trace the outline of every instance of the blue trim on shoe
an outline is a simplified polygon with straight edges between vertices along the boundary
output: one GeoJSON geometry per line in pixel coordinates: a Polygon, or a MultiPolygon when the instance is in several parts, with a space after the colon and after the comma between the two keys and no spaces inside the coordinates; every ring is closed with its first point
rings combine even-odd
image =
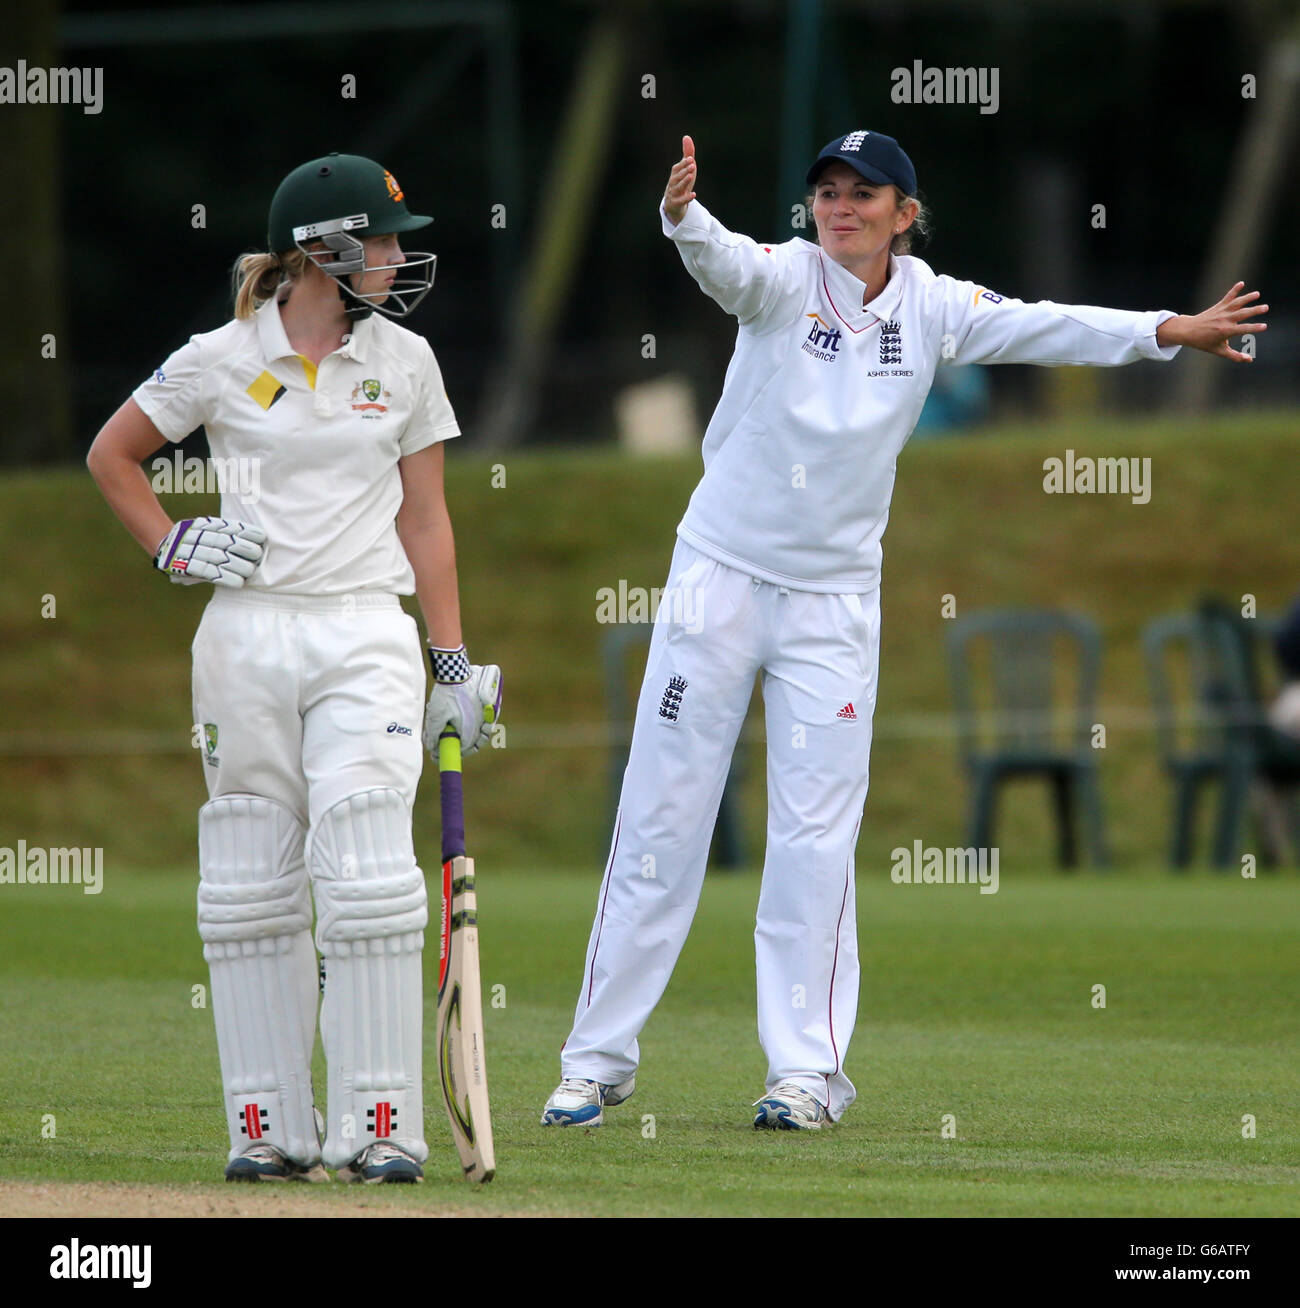
{"type": "Polygon", "coordinates": [[[414,1184],[424,1181],[422,1167],[417,1161],[395,1146],[387,1146],[386,1152],[391,1154],[381,1162],[370,1161],[367,1156],[380,1145],[369,1146],[338,1171],[339,1178],[346,1182],[414,1184]]]}
{"type": "Polygon", "coordinates": [[[288,1168],[283,1164],[278,1164],[270,1161],[264,1162],[241,1156],[231,1161],[225,1169],[225,1180],[231,1182],[256,1182],[264,1179],[287,1180],[290,1174],[288,1168]]]}
{"type": "Polygon", "coordinates": [[[765,1097],[755,1104],[757,1111],[753,1123],[755,1129],[775,1129],[804,1131],[819,1129],[830,1120],[824,1105],[817,1101],[819,1111],[816,1120],[809,1122],[800,1120],[796,1115],[796,1106],[774,1094],[765,1097]]]}
{"type": "Polygon", "coordinates": [[[260,1159],[251,1156],[253,1150],[230,1161],[225,1170],[225,1179],[230,1182],[295,1181],[320,1182],[330,1179],[319,1162],[306,1166],[286,1157],[272,1146],[264,1149],[274,1155],[270,1158],[260,1159]]]}
{"type": "Polygon", "coordinates": [[[406,1183],[414,1183],[423,1179],[422,1168],[413,1159],[393,1158],[381,1164],[364,1165],[360,1170],[363,1180],[367,1182],[406,1183]]]}
{"type": "Polygon", "coordinates": [[[548,1109],[544,1111],[543,1124],[575,1125],[598,1123],[602,1120],[603,1104],[590,1104],[574,1110],[548,1109]]]}
{"type": "Polygon", "coordinates": [[[780,1099],[770,1098],[759,1102],[753,1124],[756,1129],[773,1129],[798,1130],[803,1128],[791,1120],[792,1110],[789,1104],[780,1099]]]}

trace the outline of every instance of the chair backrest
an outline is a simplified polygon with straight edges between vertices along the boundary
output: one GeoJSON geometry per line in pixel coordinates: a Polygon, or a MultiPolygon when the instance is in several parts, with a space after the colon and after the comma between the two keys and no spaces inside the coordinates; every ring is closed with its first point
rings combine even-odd
{"type": "Polygon", "coordinates": [[[962,748],[967,758],[981,754],[1073,756],[1088,748],[1095,711],[1102,642],[1094,622],[1080,614],[1043,610],[1001,610],[976,613],[955,621],[948,630],[947,645],[962,748]]]}
{"type": "MultiPolygon", "coordinates": [[[[1200,611],[1166,615],[1147,623],[1142,638],[1161,751],[1167,762],[1191,758],[1220,759],[1232,743],[1259,725],[1258,672],[1252,673],[1253,648],[1249,633],[1236,628],[1220,611],[1203,607],[1200,611]]],[[[1267,627],[1257,635],[1267,639],[1267,627]]]]}

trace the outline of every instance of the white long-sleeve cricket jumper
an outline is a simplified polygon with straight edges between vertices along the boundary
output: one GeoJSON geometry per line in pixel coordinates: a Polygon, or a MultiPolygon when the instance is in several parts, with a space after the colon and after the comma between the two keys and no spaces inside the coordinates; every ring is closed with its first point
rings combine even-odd
{"type": "Polygon", "coordinates": [[[1171,311],[1138,312],[1015,300],[973,283],[935,274],[919,257],[889,256],[889,279],[880,295],[863,307],[864,283],[810,242],[796,238],[782,244],[760,244],[728,230],[695,200],[675,228],[660,209],[664,229],[702,289],[739,320],[736,348],[703,443],[704,473],[677,532],[700,551],[739,570],[788,588],[837,593],[869,592],[877,586],[898,454],[917,422],[938,365],[1004,363],[1122,365],[1144,358],[1171,359],[1179,348],[1157,346],[1155,332],[1171,311]]]}

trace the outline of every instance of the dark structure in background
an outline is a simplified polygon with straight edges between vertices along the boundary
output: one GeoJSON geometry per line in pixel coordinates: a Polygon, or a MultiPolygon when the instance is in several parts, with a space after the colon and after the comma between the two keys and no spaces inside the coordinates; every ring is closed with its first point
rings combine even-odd
{"type": "Polygon", "coordinates": [[[1297,34],[1292,6],[1277,2],[1112,0],[1032,6],[989,0],[915,0],[892,9],[831,0],[420,3],[205,5],[54,5],[37,0],[10,15],[5,63],[102,66],[104,108],[1,105],[0,200],[11,297],[0,352],[7,382],[0,460],[17,465],[78,458],[105,417],[172,347],[229,317],[228,270],[237,253],[263,245],[267,197],[289,166],[330,149],[374,154],[393,169],[421,211],[433,213],[439,282],[410,324],[432,339],[471,444],[608,440],[617,390],[674,371],[710,397],[725,366],[731,335],[710,305],[682,293],[675,257],[659,234],[654,208],[684,130],[696,137],[703,200],[732,227],[761,239],[788,239],[805,157],[847,124],[890,131],[910,150],[937,224],[926,258],[937,268],[1024,297],[1196,310],[1217,282],[1239,276],[1264,289],[1273,308],[1257,366],[1207,374],[1185,359],[1178,375],[997,369],[994,412],[1074,411],[1112,404],[1294,402],[1300,194],[1283,180],[1296,120],[1297,34]],[[922,65],[999,70],[997,113],[969,104],[895,104],[892,71],[922,65]],[[40,357],[45,334],[58,340],[56,359],[40,357]]]}
{"type": "MultiPolygon", "coordinates": [[[[67,261],[59,209],[67,115],[80,109],[0,104],[0,142],[0,245],[10,289],[0,334],[0,390],[10,401],[0,427],[0,461],[13,464],[62,461],[82,456],[89,441],[78,440],[66,325],[67,261]]],[[[40,3],[21,7],[4,18],[10,41],[0,42],[0,48],[22,53],[30,64],[47,67],[57,63],[58,21],[54,6],[40,3]]],[[[17,61],[11,56],[0,61],[7,65],[17,61]]]]}

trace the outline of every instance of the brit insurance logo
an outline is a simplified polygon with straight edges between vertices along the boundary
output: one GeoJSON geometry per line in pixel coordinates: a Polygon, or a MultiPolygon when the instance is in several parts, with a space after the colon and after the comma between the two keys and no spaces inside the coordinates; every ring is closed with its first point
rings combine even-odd
{"type": "Polygon", "coordinates": [[[391,392],[384,388],[379,379],[365,379],[354,386],[350,396],[352,411],[360,413],[363,418],[372,419],[380,418],[388,411],[388,406],[380,400],[392,400],[391,392]]]}
{"type": "Polygon", "coordinates": [[[832,363],[836,361],[842,336],[841,331],[827,323],[816,313],[804,315],[813,321],[809,335],[802,343],[801,348],[815,358],[832,363]]]}

